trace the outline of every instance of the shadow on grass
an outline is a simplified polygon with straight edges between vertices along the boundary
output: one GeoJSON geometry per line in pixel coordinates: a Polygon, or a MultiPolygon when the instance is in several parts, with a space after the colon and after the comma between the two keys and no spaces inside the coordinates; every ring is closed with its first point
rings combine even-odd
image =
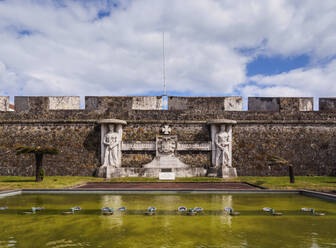
{"type": "Polygon", "coordinates": [[[1,180],[0,183],[2,182],[11,183],[11,182],[14,183],[31,182],[36,182],[35,180],[29,179],[16,179],[18,180],[12,179],[4,179],[6,180],[1,180]]]}

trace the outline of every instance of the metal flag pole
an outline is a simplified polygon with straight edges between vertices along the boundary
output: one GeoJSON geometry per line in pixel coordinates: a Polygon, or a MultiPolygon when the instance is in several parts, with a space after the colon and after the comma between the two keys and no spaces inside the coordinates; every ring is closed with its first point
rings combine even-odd
{"type": "Polygon", "coordinates": [[[163,107],[162,105],[163,110],[167,109],[167,94],[166,83],[165,60],[165,42],[164,31],[162,34],[162,71],[163,89],[163,96],[162,94],[163,100],[163,107]]]}

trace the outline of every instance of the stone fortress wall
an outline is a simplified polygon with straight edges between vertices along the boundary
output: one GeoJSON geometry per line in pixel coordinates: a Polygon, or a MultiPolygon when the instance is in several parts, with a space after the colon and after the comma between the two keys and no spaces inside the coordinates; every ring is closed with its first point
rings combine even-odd
{"type": "Polygon", "coordinates": [[[209,119],[228,119],[237,121],[237,125],[233,126],[232,163],[240,176],[288,175],[287,168],[279,166],[271,166],[261,157],[264,153],[280,156],[290,161],[294,166],[296,175],[336,175],[336,98],[319,98],[319,111],[313,111],[313,98],[259,97],[248,97],[248,111],[243,111],[243,97],[168,97],[168,110],[162,110],[162,97],[152,96],[101,97],[91,96],[85,97],[85,109],[80,109],[80,97],[30,97],[20,96],[14,98],[15,111],[9,111],[9,97],[0,97],[0,175],[34,175],[34,159],[32,155],[15,155],[16,145],[39,145],[54,146],[60,150],[60,155],[45,156],[45,165],[46,175],[70,175],[91,176],[97,174],[97,168],[101,165],[100,130],[99,120],[113,118],[127,121],[123,129],[122,167],[133,168],[141,174],[142,166],[152,161],[155,156],[155,150],[150,147],[164,125],[169,125],[172,135],[176,135],[183,148],[177,150],[176,155],[183,163],[196,167],[211,167],[211,146],[205,145],[211,142],[209,119]],[[140,151],[134,148],[134,143],[147,144],[148,148],[140,151]]]}

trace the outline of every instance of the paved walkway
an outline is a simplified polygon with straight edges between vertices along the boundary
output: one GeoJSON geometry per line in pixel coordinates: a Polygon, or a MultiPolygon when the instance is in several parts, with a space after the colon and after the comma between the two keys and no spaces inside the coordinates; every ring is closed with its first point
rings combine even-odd
{"type": "Polygon", "coordinates": [[[259,190],[260,188],[254,186],[246,183],[238,182],[177,182],[154,182],[150,183],[144,182],[124,183],[92,182],[87,183],[74,188],[83,189],[95,189],[128,190],[188,190],[259,190]]]}

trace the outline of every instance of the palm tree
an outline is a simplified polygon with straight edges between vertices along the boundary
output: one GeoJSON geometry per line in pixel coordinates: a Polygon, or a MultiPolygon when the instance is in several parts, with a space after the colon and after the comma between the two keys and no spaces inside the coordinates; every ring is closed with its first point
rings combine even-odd
{"type": "Polygon", "coordinates": [[[38,182],[43,181],[44,173],[44,171],[42,167],[43,165],[42,163],[43,159],[43,155],[48,154],[53,155],[58,154],[58,150],[56,148],[48,147],[44,147],[38,146],[34,147],[26,146],[20,146],[16,147],[16,154],[34,154],[35,156],[36,169],[35,172],[36,178],[36,182],[38,182]]]}

